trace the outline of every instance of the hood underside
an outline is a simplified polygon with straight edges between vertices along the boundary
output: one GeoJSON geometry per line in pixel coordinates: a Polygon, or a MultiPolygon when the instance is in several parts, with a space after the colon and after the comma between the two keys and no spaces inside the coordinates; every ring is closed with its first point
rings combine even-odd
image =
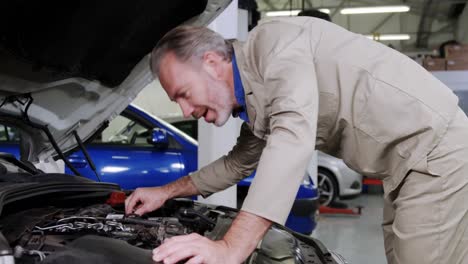
{"type": "Polygon", "coordinates": [[[49,0],[43,1],[21,0],[1,3],[0,30],[0,122],[20,127],[30,144],[27,158],[32,161],[44,160],[56,155],[45,134],[37,129],[37,125],[47,127],[63,151],[67,151],[77,145],[72,134],[75,130],[83,140],[88,139],[105,121],[110,120],[119,114],[153,78],[148,66],[149,53],[163,35],[171,29],[183,23],[198,25],[206,25],[220,13],[229,4],[230,0],[197,0],[187,1],[181,0],[161,1],[147,0],[125,1],[59,1],[49,0]]]}
{"type": "Polygon", "coordinates": [[[168,30],[201,13],[205,10],[207,0],[193,0],[189,1],[179,0],[163,1],[145,0],[123,1],[56,1],[52,0],[40,1],[5,1],[1,4],[0,29],[1,35],[0,42],[1,52],[0,59],[9,63],[2,63],[0,70],[12,76],[39,83],[46,83],[72,77],[80,77],[92,80],[99,80],[104,86],[115,87],[122,83],[136,64],[140,61],[142,57],[150,52],[157,42],[168,30]]]}

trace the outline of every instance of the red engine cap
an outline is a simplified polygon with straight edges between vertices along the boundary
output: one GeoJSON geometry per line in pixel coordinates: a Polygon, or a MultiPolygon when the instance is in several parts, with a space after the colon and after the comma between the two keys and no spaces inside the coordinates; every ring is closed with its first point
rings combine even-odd
{"type": "Polygon", "coordinates": [[[112,192],[109,198],[106,202],[108,204],[112,206],[120,205],[125,203],[126,198],[126,194],[124,192],[120,191],[116,191],[112,192]]]}

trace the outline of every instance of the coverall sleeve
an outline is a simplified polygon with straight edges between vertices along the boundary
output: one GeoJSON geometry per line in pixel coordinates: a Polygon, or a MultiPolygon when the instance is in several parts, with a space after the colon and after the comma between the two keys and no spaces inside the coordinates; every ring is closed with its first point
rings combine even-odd
{"type": "Polygon", "coordinates": [[[247,124],[243,123],[241,127],[241,131],[236,144],[229,153],[199,170],[191,175],[192,181],[204,198],[218,191],[223,190],[235,184],[252,173],[255,169],[262,151],[266,143],[265,141],[255,136],[251,131],[247,124]]]}
{"type": "Polygon", "coordinates": [[[312,53],[305,44],[307,38],[298,32],[298,38],[294,40],[286,47],[273,55],[259,56],[260,58],[264,57],[260,64],[260,71],[263,76],[265,91],[268,95],[266,106],[271,107],[268,118],[269,118],[270,133],[265,147],[261,155],[256,174],[243,205],[242,210],[249,212],[280,224],[284,224],[291,209],[306,170],[314,151],[318,113],[318,93],[315,69],[312,53]]]}

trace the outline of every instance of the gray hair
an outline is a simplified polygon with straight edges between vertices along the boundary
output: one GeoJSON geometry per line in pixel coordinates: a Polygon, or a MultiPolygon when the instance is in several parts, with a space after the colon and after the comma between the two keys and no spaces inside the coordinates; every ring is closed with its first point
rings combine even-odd
{"type": "Polygon", "coordinates": [[[230,62],[233,51],[232,41],[226,40],[219,34],[205,27],[189,26],[179,26],[166,33],[153,50],[151,54],[150,66],[152,73],[158,76],[159,74],[161,60],[166,53],[173,52],[178,60],[185,62],[195,60],[201,61],[206,51],[214,51],[230,62]]]}

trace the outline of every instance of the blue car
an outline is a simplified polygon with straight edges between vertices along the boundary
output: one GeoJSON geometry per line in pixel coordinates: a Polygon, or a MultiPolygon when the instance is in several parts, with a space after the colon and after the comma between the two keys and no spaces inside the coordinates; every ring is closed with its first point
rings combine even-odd
{"type": "MultiPolygon", "coordinates": [[[[198,145],[196,141],[175,127],[135,106],[129,105],[121,114],[112,120],[102,132],[96,134],[86,146],[91,158],[95,165],[96,173],[92,168],[81,151],[74,152],[68,155],[68,159],[81,175],[94,180],[119,184],[122,188],[130,190],[138,187],[161,186],[197,170],[197,151],[198,145]],[[159,136],[157,145],[150,139],[159,136]]],[[[311,233],[315,227],[315,214],[318,204],[318,193],[316,188],[307,176],[300,188],[290,215],[287,221],[286,226],[300,233],[311,233]]],[[[0,129],[0,152],[7,152],[19,157],[19,137],[17,132],[13,127],[2,125],[0,129]]],[[[239,200],[242,202],[252,181],[253,175],[238,183],[239,200]]],[[[66,173],[73,175],[69,168],[66,168],[66,173]]]]}

